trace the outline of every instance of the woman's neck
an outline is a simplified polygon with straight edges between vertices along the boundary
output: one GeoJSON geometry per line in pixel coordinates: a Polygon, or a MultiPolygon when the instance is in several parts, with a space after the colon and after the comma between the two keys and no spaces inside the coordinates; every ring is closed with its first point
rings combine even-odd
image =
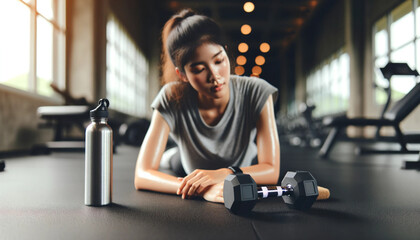
{"type": "Polygon", "coordinates": [[[227,108],[229,101],[230,97],[230,93],[225,96],[221,98],[209,98],[205,96],[199,94],[198,97],[198,109],[201,116],[204,121],[207,125],[213,126],[217,125],[222,118],[227,108]]]}
{"type": "Polygon", "coordinates": [[[228,94],[220,98],[211,98],[201,94],[198,94],[198,108],[201,110],[224,110],[222,111],[223,113],[228,104],[230,97],[230,93],[228,90],[228,94]]]}

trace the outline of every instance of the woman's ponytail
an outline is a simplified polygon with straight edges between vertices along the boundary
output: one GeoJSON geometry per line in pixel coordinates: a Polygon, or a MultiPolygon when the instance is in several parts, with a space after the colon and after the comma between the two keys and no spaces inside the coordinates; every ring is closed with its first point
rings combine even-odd
{"type": "Polygon", "coordinates": [[[169,35],[174,28],[183,20],[196,14],[190,9],[185,9],[180,12],[169,19],[164,26],[162,32],[162,39],[161,70],[161,81],[162,85],[172,82],[176,81],[180,81],[175,71],[175,66],[171,59],[170,54],[168,50],[167,41],[169,35]]]}

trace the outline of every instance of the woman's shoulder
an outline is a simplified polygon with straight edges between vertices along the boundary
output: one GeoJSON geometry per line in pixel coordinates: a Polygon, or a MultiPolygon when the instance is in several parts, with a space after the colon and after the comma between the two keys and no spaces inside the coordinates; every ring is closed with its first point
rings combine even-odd
{"type": "Polygon", "coordinates": [[[177,106],[182,105],[185,101],[189,101],[190,98],[193,93],[190,86],[187,84],[180,82],[171,82],[163,85],[158,95],[158,97],[164,100],[168,104],[172,106],[177,106]]]}
{"type": "Polygon", "coordinates": [[[252,89],[258,87],[266,87],[271,86],[267,81],[261,78],[257,77],[241,76],[235,75],[231,75],[231,80],[236,89],[243,90],[248,89],[252,89]]]}
{"type": "Polygon", "coordinates": [[[173,101],[174,92],[174,88],[176,88],[177,83],[173,82],[169,83],[167,83],[162,86],[161,87],[158,93],[155,98],[155,101],[153,102],[160,102],[161,104],[165,103],[167,105],[171,105],[173,101]]]}
{"type": "Polygon", "coordinates": [[[230,78],[232,81],[238,82],[242,82],[253,81],[255,79],[259,79],[259,78],[247,76],[237,75],[231,75],[230,78]]]}
{"type": "Polygon", "coordinates": [[[165,93],[166,94],[170,94],[174,91],[172,89],[177,87],[177,86],[181,84],[178,82],[168,82],[170,83],[166,83],[162,86],[161,91],[165,93]]]}
{"type": "Polygon", "coordinates": [[[172,82],[170,82],[163,85],[160,91],[161,91],[161,94],[163,94],[167,97],[171,99],[177,95],[179,91],[178,90],[186,86],[180,82],[176,81],[172,82]]]}
{"type": "Polygon", "coordinates": [[[256,99],[268,97],[268,95],[273,95],[273,100],[277,100],[278,89],[265,80],[261,78],[257,77],[253,77],[243,76],[232,75],[231,77],[232,85],[235,91],[246,98],[252,101],[251,99],[256,99]]]}

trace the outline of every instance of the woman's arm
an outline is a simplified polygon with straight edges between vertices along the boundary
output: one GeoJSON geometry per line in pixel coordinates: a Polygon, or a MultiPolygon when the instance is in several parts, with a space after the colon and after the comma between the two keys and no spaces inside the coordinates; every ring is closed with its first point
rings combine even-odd
{"type": "Polygon", "coordinates": [[[260,114],[257,124],[257,134],[258,164],[256,165],[240,168],[243,172],[251,175],[257,184],[268,185],[277,184],[280,170],[280,147],[274,111],[272,96],[270,96],[264,106],[260,114]]]}
{"type": "Polygon", "coordinates": [[[154,110],[151,123],[140,150],[136,164],[135,173],[134,185],[137,190],[142,189],[175,194],[181,182],[178,178],[158,171],[161,159],[166,146],[170,130],[169,126],[160,113],[156,110],[154,110]]]}

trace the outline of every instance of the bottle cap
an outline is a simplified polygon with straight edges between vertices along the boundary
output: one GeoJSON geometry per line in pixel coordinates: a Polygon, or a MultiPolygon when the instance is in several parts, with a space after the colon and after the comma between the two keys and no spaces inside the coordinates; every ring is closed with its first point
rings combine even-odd
{"type": "Polygon", "coordinates": [[[93,118],[107,118],[108,116],[108,110],[107,110],[109,106],[109,100],[105,98],[104,99],[100,99],[98,103],[98,106],[94,109],[90,111],[90,117],[93,118]]]}

